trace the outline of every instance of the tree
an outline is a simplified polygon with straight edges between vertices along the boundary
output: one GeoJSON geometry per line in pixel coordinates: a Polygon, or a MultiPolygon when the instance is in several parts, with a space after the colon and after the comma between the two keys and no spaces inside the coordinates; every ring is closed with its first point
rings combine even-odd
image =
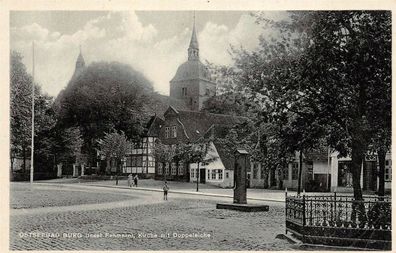
{"type": "Polygon", "coordinates": [[[319,106],[318,118],[322,118],[321,122],[326,128],[327,141],[343,156],[351,155],[354,196],[356,200],[362,200],[362,193],[360,184],[361,170],[361,165],[368,150],[373,133],[370,127],[370,114],[378,112],[378,95],[375,91],[379,89],[383,91],[390,85],[390,41],[391,31],[390,12],[341,11],[343,12],[311,12],[297,13],[295,18],[297,26],[311,21],[313,25],[305,30],[312,41],[305,54],[304,65],[307,66],[305,73],[307,79],[305,90],[311,90],[308,94],[319,106]]]}
{"type": "MultiPolygon", "coordinates": [[[[155,160],[157,164],[162,163],[164,168],[165,168],[166,164],[170,164],[176,155],[176,148],[175,146],[163,144],[159,139],[157,139],[154,146],[153,150],[153,154],[155,158],[155,160]]],[[[166,171],[163,171],[164,179],[165,182],[166,180],[166,171]]]]}
{"type": "Polygon", "coordinates": [[[197,163],[197,173],[196,191],[199,192],[200,169],[200,163],[209,163],[215,160],[215,157],[210,157],[209,155],[212,150],[210,140],[202,138],[193,143],[179,144],[176,154],[177,159],[182,160],[189,164],[193,163],[197,163]]]}
{"type": "Polygon", "coordinates": [[[51,177],[55,175],[54,173],[55,161],[56,163],[55,151],[58,140],[55,136],[56,116],[54,110],[52,109],[53,99],[52,97],[48,95],[43,93],[40,88],[36,88],[35,95],[35,133],[34,154],[35,152],[34,162],[35,172],[43,172],[46,177],[50,176],[51,177]]]}
{"type": "Polygon", "coordinates": [[[71,161],[74,163],[80,164],[82,161],[82,153],[81,149],[83,144],[83,141],[80,129],[76,127],[71,127],[66,129],[62,129],[60,133],[57,136],[59,146],[57,148],[58,159],[61,161],[71,161]]]}
{"type": "Polygon", "coordinates": [[[113,129],[124,132],[127,137],[134,142],[138,142],[148,117],[144,110],[144,105],[150,102],[149,94],[152,94],[152,85],[144,76],[127,65],[115,62],[110,63],[101,62],[94,63],[89,66],[77,76],[71,80],[65,90],[61,92],[56,101],[55,107],[57,110],[60,128],[76,127],[80,128],[84,139],[83,152],[88,155],[90,159],[89,166],[93,163],[96,156],[97,140],[103,138],[105,132],[109,132],[113,129]]]}
{"type": "Polygon", "coordinates": [[[22,56],[18,53],[12,50],[10,58],[10,107],[11,149],[11,169],[14,155],[23,155],[23,171],[26,167],[26,155],[30,147],[31,133],[31,93],[33,82],[32,77],[27,73],[25,65],[22,62],[22,56]]]}
{"type": "Polygon", "coordinates": [[[100,149],[100,153],[104,156],[105,156],[107,160],[115,159],[116,163],[116,185],[118,185],[118,176],[120,171],[122,167],[122,159],[124,159],[127,152],[128,146],[129,146],[131,145],[126,136],[122,131],[119,133],[115,132],[109,133],[105,133],[105,134],[104,138],[98,141],[100,149]]]}
{"type": "MultiPolygon", "coordinates": [[[[361,166],[373,135],[370,125],[373,117],[378,111],[378,95],[374,91],[379,87],[389,87],[390,77],[390,12],[376,11],[371,12],[359,11],[309,11],[305,12],[291,12],[289,20],[280,22],[270,22],[260,14],[256,15],[258,22],[266,26],[270,25],[280,30],[281,37],[272,41],[261,39],[259,48],[253,52],[237,51],[236,66],[240,73],[238,82],[247,86],[247,90],[261,95],[262,104],[266,105],[266,116],[257,120],[273,122],[282,126],[280,133],[280,140],[291,149],[302,150],[315,147],[315,143],[322,138],[342,156],[351,156],[354,194],[356,200],[362,200],[362,193],[360,184],[361,166]]],[[[386,92],[386,88],[379,89],[386,92]]]]}
{"type": "MultiPolygon", "coordinates": [[[[255,73],[250,70],[262,71],[262,67],[253,66],[251,62],[259,63],[258,54],[250,55],[247,51],[241,50],[234,51],[236,62],[234,66],[228,67],[209,64],[211,71],[214,75],[217,83],[217,95],[207,100],[204,104],[203,110],[215,113],[220,113],[243,116],[246,118],[246,122],[250,121],[252,123],[246,124],[238,125],[233,128],[228,136],[222,136],[221,145],[230,146],[228,152],[234,153],[236,146],[244,146],[251,154],[251,159],[262,164],[264,169],[264,188],[268,188],[268,177],[271,172],[271,186],[275,184],[275,170],[279,167],[285,167],[286,162],[285,155],[279,143],[279,135],[280,127],[284,124],[275,124],[275,120],[271,116],[275,111],[269,99],[263,94],[251,87],[257,86],[257,82],[251,78],[255,73]],[[240,129],[249,129],[243,134],[240,129]],[[252,86],[245,84],[247,83],[252,84],[252,86]]],[[[281,97],[281,95],[273,93],[272,99],[281,97]]]]}
{"type": "MultiPolygon", "coordinates": [[[[10,146],[11,156],[11,168],[13,167],[12,162],[15,156],[23,156],[23,170],[25,170],[27,154],[31,149],[31,135],[32,113],[32,92],[33,80],[31,76],[27,73],[26,68],[22,61],[22,57],[18,52],[12,51],[10,57],[10,112],[10,121],[11,129],[10,134],[11,148],[10,146]]],[[[48,173],[52,171],[53,159],[54,152],[53,151],[56,141],[53,135],[53,132],[56,121],[55,115],[52,109],[53,97],[43,93],[39,86],[34,84],[35,94],[35,106],[34,108],[35,112],[34,131],[35,137],[34,162],[35,172],[44,172],[48,177],[48,173]]]]}

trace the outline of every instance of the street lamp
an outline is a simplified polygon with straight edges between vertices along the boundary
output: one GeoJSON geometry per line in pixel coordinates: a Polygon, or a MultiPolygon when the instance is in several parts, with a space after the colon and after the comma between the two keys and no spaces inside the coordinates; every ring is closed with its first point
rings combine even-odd
{"type": "Polygon", "coordinates": [[[31,160],[30,179],[30,184],[33,184],[34,174],[34,107],[35,109],[34,100],[35,95],[34,86],[34,78],[35,68],[34,49],[34,40],[32,43],[32,109],[31,107],[32,113],[32,120],[31,135],[32,133],[31,142],[31,160]]]}

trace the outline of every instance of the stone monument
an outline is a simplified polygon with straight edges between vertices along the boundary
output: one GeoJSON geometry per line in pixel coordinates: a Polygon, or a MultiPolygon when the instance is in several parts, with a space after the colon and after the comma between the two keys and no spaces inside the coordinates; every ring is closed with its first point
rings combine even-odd
{"type": "Polygon", "coordinates": [[[244,149],[237,149],[234,153],[235,157],[234,174],[234,184],[235,182],[234,190],[234,194],[233,203],[218,203],[216,206],[217,209],[228,209],[248,212],[267,211],[269,209],[268,205],[263,205],[247,204],[247,169],[250,165],[250,160],[249,153],[244,149]]]}
{"type": "Polygon", "coordinates": [[[242,149],[236,149],[235,154],[234,179],[235,185],[234,192],[234,196],[233,203],[242,204],[247,204],[247,182],[246,184],[247,176],[247,169],[250,163],[249,160],[249,154],[246,150],[242,149]]]}

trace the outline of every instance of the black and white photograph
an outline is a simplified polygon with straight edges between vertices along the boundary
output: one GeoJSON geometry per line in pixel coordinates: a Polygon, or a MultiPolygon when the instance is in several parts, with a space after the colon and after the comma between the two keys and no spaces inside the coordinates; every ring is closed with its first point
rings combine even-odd
{"type": "Polygon", "coordinates": [[[280,9],[223,10],[219,8],[155,9],[133,9],[132,5],[124,10],[20,9],[9,10],[9,52],[2,57],[9,59],[8,79],[9,93],[9,145],[2,158],[8,161],[9,209],[9,243],[6,248],[11,251],[334,251],[392,251],[392,113],[392,9],[380,9],[308,10],[280,9]]]}

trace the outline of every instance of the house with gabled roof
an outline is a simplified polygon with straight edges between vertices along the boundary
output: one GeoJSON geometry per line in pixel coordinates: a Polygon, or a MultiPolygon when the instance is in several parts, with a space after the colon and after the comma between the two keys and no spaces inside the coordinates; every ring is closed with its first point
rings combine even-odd
{"type": "Polygon", "coordinates": [[[197,164],[184,164],[181,162],[175,161],[170,164],[158,164],[156,175],[156,179],[163,179],[165,173],[167,180],[194,181],[198,180],[202,183],[207,183],[217,185],[223,187],[233,187],[233,169],[234,165],[232,153],[227,151],[217,140],[225,136],[227,130],[236,125],[243,123],[247,119],[238,116],[210,113],[202,111],[196,111],[178,110],[170,106],[164,114],[164,120],[162,128],[160,129],[158,138],[165,144],[170,145],[175,145],[183,143],[193,143],[197,141],[201,138],[209,138],[210,142],[210,150],[207,156],[214,161],[200,164],[200,170],[198,174],[197,169],[197,164]]]}

